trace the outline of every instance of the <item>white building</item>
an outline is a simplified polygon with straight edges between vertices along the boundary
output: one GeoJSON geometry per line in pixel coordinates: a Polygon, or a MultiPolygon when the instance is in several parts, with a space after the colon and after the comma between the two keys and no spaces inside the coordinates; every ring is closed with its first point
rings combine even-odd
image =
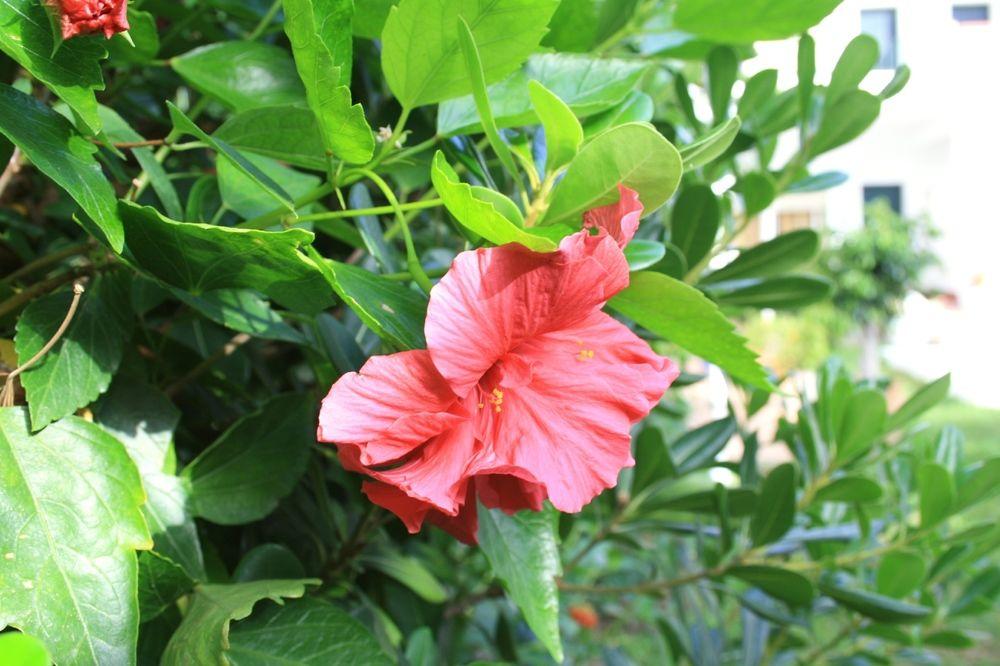
{"type": "MultiPolygon", "coordinates": [[[[953,391],[982,405],[1000,406],[1000,349],[1000,205],[1000,0],[846,0],[812,32],[816,42],[817,82],[826,83],[844,46],[861,31],[874,35],[883,47],[880,61],[862,86],[877,94],[892,77],[896,64],[908,64],[913,74],[902,93],[884,103],[878,120],[864,136],[815,160],[812,172],[843,171],[850,176],[845,184],[822,193],[783,196],[761,221],[762,236],[807,217],[815,225],[845,231],[862,225],[865,199],[888,194],[906,216],[927,215],[942,234],[935,247],[944,265],[932,276],[932,284],[957,296],[957,309],[916,296],[908,300],[906,311],[886,355],[892,364],[926,379],[953,370],[953,391]]],[[[774,66],[780,73],[779,90],[796,85],[797,39],[759,44],[758,57],[747,63],[746,74],[774,66]]],[[[796,133],[789,131],[774,163],[795,150],[796,133]]]]}

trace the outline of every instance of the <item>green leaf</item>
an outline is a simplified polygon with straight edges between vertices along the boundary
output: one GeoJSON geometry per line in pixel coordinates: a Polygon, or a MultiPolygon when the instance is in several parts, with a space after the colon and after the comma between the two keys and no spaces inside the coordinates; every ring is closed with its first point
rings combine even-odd
{"type": "Polygon", "coordinates": [[[0,635],[0,652],[8,663],[17,666],[48,666],[52,663],[52,659],[44,643],[33,636],[26,634],[14,632],[5,632],[0,635]]]}
{"type": "Polygon", "coordinates": [[[678,29],[722,43],[747,44],[755,41],[782,39],[798,34],[817,24],[839,4],[842,0],[814,0],[808,3],[797,0],[678,0],[674,16],[674,25],[678,29]]]}
{"type": "Polygon", "coordinates": [[[658,335],[719,366],[735,378],[765,390],[773,390],[771,384],[755,356],[745,345],[746,340],[735,333],[734,327],[721,313],[716,306],[695,288],[669,276],[649,271],[632,273],[630,286],[610,300],[610,307],[658,335]],[[663,308],[663,303],[670,303],[669,312],[663,308]]]}
{"type": "Polygon", "coordinates": [[[635,458],[636,462],[632,479],[631,494],[634,498],[643,490],[659,480],[676,476],[676,470],[669,450],[659,429],[651,425],[646,425],[635,440],[635,458]]]}
{"type": "Polygon", "coordinates": [[[393,663],[383,651],[368,629],[344,611],[329,603],[313,598],[292,600],[283,606],[268,604],[247,618],[232,625],[225,655],[233,666],[264,666],[278,663],[323,666],[351,666],[359,663],[368,666],[389,666],[393,663]]]}
{"type": "Polygon", "coordinates": [[[233,582],[246,582],[258,580],[303,578],[305,574],[303,566],[294,553],[285,545],[270,543],[265,543],[254,547],[243,556],[233,572],[232,578],[233,582]]]}
{"type": "Polygon", "coordinates": [[[923,635],[922,644],[927,646],[961,650],[971,648],[976,645],[976,641],[967,633],[961,630],[940,630],[923,635]]]}
{"type": "Polygon", "coordinates": [[[629,266],[629,271],[636,271],[648,268],[656,264],[662,260],[666,253],[666,248],[664,244],[656,241],[640,239],[633,239],[624,249],[624,253],[629,266]]]}
{"type": "Polygon", "coordinates": [[[679,474],[683,475],[695,470],[711,466],[715,463],[716,457],[726,445],[736,432],[736,423],[732,416],[727,416],[723,418],[713,421],[687,432],[671,445],[671,455],[676,462],[676,466],[679,474]]]}
{"type": "Polygon", "coordinates": [[[825,95],[825,104],[829,105],[833,104],[845,93],[857,89],[865,77],[877,63],[879,56],[879,44],[871,35],[862,34],[854,38],[845,48],[834,68],[825,95]]]}
{"type": "Polygon", "coordinates": [[[958,504],[961,508],[965,508],[985,499],[987,499],[1000,492],[1000,458],[991,458],[966,471],[962,481],[958,485],[958,504]]]}
{"type": "Polygon", "coordinates": [[[174,296],[200,313],[219,324],[234,331],[246,333],[258,338],[285,341],[301,345],[304,341],[302,334],[283,320],[257,292],[247,289],[223,289],[206,292],[197,297],[180,289],[167,287],[174,296]]]}
{"type": "Polygon", "coordinates": [[[797,309],[827,299],[833,291],[833,285],[826,278],[815,276],[781,276],[783,277],[757,278],[713,283],[708,288],[708,292],[719,304],[724,306],[781,309],[797,309]]]}
{"type": "Polygon", "coordinates": [[[532,105],[541,122],[545,132],[546,150],[546,173],[552,173],[570,162],[576,155],[583,140],[583,129],[579,121],[567,104],[537,81],[529,81],[528,87],[532,105]]]}
{"type": "Polygon", "coordinates": [[[947,470],[943,466],[933,462],[923,462],[917,472],[917,480],[920,498],[921,529],[931,527],[947,518],[951,514],[956,503],[956,489],[954,480],[947,470]]]}
{"type": "Polygon", "coordinates": [[[670,229],[670,242],[683,252],[688,266],[695,266],[706,256],[713,246],[719,227],[721,217],[718,200],[708,185],[696,184],[682,190],[675,203],[671,214],[670,229]]]}
{"type": "Polygon", "coordinates": [[[774,96],[777,84],[778,74],[777,69],[763,69],[746,81],[743,93],[738,103],[737,109],[739,116],[746,118],[757,111],[762,104],[774,96]]]}
{"type": "Polygon", "coordinates": [[[297,106],[286,105],[252,109],[232,115],[214,134],[215,138],[238,150],[254,153],[300,167],[325,172],[328,168],[317,119],[310,110],[297,106]]]}
{"type": "MultiPolygon", "coordinates": [[[[0,0],[0,49],[50,89],[70,107],[93,133],[100,132],[101,126],[94,92],[104,88],[99,61],[106,57],[106,49],[98,39],[75,39],[54,43],[54,35],[44,5],[36,0],[0,0]]],[[[12,114],[0,112],[5,121],[12,114]]]]}
{"type": "MultiPolygon", "coordinates": [[[[714,489],[678,494],[671,492],[663,495],[659,492],[660,488],[651,489],[650,497],[643,502],[644,509],[648,511],[676,511],[700,514],[719,515],[719,505],[717,493],[714,489]]],[[[741,518],[752,514],[757,506],[758,496],[751,488],[732,488],[727,491],[730,518],[741,518]]]]}
{"type": "Polygon", "coordinates": [[[154,209],[123,202],[119,208],[125,229],[128,250],[140,268],[169,284],[187,290],[196,296],[219,289],[242,288],[262,289],[266,294],[286,307],[305,312],[316,312],[327,306],[333,299],[330,290],[316,266],[299,252],[300,247],[313,241],[313,233],[300,229],[289,229],[278,232],[230,228],[198,223],[180,223],[165,218],[154,209]]]}
{"type": "MultiPolygon", "coordinates": [[[[217,162],[218,187],[223,203],[237,214],[246,220],[267,214],[276,209],[274,197],[228,159],[222,159],[217,162]]],[[[271,158],[259,155],[249,155],[243,158],[275,183],[280,183],[290,199],[299,199],[318,187],[321,181],[315,176],[298,172],[271,158]]]]}
{"type": "Polygon", "coordinates": [[[400,582],[426,601],[435,604],[443,603],[448,597],[447,591],[435,577],[427,569],[420,559],[403,555],[393,550],[383,548],[375,552],[366,552],[359,556],[360,561],[400,582]]]}
{"type": "Polygon", "coordinates": [[[558,623],[559,605],[556,578],[561,572],[555,525],[556,514],[551,508],[538,512],[522,511],[511,517],[499,510],[492,510],[479,506],[479,536],[480,545],[493,570],[514,602],[521,610],[528,625],[556,661],[561,663],[563,656],[558,623]]]}
{"type": "Polygon", "coordinates": [[[730,46],[716,46],[709,53],[707,59],[708,90],[710,103],[715,123],[720,124],[728,117],[728,109],[732,93],[732,88],[735,83],[738,73],[739,63],[736,53],[730,46]]]}
{"type": "Polygon", "coordinates": [[[881,102],[879,98],[861,90],[853,90],[842,95],[832,104],[825,107],[820,125],[808,146],[808,156],[814,157],[840,146],[856,138],[872,125],[880,113],[881,102]]]}
{"type": "Polygon", "coordinates": [[[169,641],[161,661],[162,666],[189,666],[195,664],[231,664],[225,652],[230,649],[230,622],[249,617],[257,601],[269,599],[279,603],[285,598],[298,598],[304,596],[306,585],[319,584],[318,580],[306,579],[302,580],[270,580],[224,585],[208,584],[197,587],[191,603],[180,626],[169,641]]]}
{"type": "Polygon", "coordinates": [[[495,0],[484,4],[476,0],[458,0],[428,3],[421,0],[402,0],[389,14],[382,32],[382,68],[389,87],[404,108],[412,108],[467,94],[471,91],[470,81],[465,73],[458,41],[457,22],[461,16],[469,25],[476,43],[489,46],[482,55],[485,83],[498,81],[519,66],[537,46],[557,5],[558,0],[495,0]]]}
{"type": "Polygon", "coordinates": [[[885,429],[891,432],[904,426],[946,398],[950,389],[950,372],[923,386],[892,414],[888,418],[885,429]]]}
{"type": "Polygon", "coordinates": [[[840,462],[847,461],[868,451],[885,429],[887,407],[883,392],[873,389],[866,389],[854,393],[846,403],[836,437],[837,447],[835,459],[840,462]]]}
{"type": "Polygon", "coordinates": [[[843,606],[875,621],[891,624],[902,624],[919,622],[930,615],[932,609],[922,606],[904,603],[883,595],[876,594],[831,583],[820,582],[819,587],[821,592],[843,606]]]}
{"type": "Polygon", "coordinates": [[[794,523],[796,505],[795,490],[796,469],[792,463],[784,463],[775,468],[765,479],[761,490],[760,499],[750,524],[750,533],[754,547],[776,542],[791,528],[794,523]]]}
{"type": "Polygon", "coordinates": [[[436,666],[442,662],[433,634],[429,628],[425,626],[418,629],[408,637],[406,647],[405,655],[407,666],[436,666]]]}
{"type": "Polygon", "coordinates": [[[800,37],[798,44],[797,62],[799,111],[801,126],[807,129],[810,125],[812,99],[813,95],[816,64],[815,59],[815,41],[807,32],[800,37]]]}
{"type": "MultiPolygon", "coordinates": [[[[34,98],[7,85],[0,84],[0,132],[21,149],[34,167],[50,178],[73,198],[90,218],[82,223],[85,229],[117,252],[121,251],[123,243],[122,227],[115,210],[116,198],[114,191],[94,157],[97,147],[77,134],[66,119],[34,98]]],[[[1,0],[0,15],[11,2],[17,0],[1,0]]],[[[6,29],[0,31],[0,40],[5,39],[6,29]]],[[[97,107],[95,102],[93,115],[97,123],[97,107]]]]}
{"type": "Polygon", "coordinates": [[[654,103],[652,98],[646,93],[639,91],[632,91],[619,103],[615,106],[590,118],[583,129],[585,139],[589,139],[606,130],[616,126],[633,122],[650,122],[654,115],[654,103]]]}
{"type": "Polygon", "coordinates": [[[299,103],[305,99],[305,94],[295,68],[295,63],[286,50],[269,44],[246,40],[211,44],[197,48],[170,60],[172,68],[199,92],[217,99],[237,112],[260,107],[299,103]]]}
{"type": "Polygon", "coordinates": [[[845,173],[837,171],[826,172],[806,177],[792,183],[785,188],[784,193],[803,193],[823,191],[840,185],[847,181],[848,175],[845,173]]]}
{"type": "Polygon", "coordinates": [[[572,51],[583,52],[591,50],[605,42],[626,26],[629,20],[633,18],[638,4],[638,0],[562,0],[549,25],[549,31],[542,43],[559,51],[572,51]]]}
{"type": "Polygon", "coordinates": [[[882,559],[877,570],[876,581],[876,588],[879,593],[894,598],[903,598],[918,589],[924,580],[926,572],[926,564],[923,557],[917,553],[910,551],[893,551],[886,554],[882,559]]]}
{"type": "Polygon", "coordinates": [[[782,600],[793,606],[807,606],[811,604],[815,593],[812,583],[803,575],[778,567],[763,565],[744,565],[729,567],[726,571],[726,575],[730,575],[760,589],[772,597],[782,600]]]}
{"type": "Polygon", "coordinates": [[[740,178],[737,188],[742,195],[744,201],[745,217],[753,217],[766,209],[775,200],[776,192],[774,179],[768,173],[760,172],[752,172],[744,175],[740,178]]]}
{"type": "MultiPolygon", "coordinates": [[[[108,388],[121,360],[125,342],[131,330],[128,286],[123,273],[98,277],[84,296],[69,327],[56,345],[33,366],[20,376],[31,414],[32,429],[37,430],[91,403],[108,388]]],[[[62,292],[40,298],[30,303],[18,321],[15,342],[19,361],[25,362],[39,352],[53,336],[66,316],[73,298],[71,292],[62,292]]]]}
{"type": "Polygon", "coordinates": [[[155,58],[160,46],[155,17],[149,12],[128,7],[127,16],[129,24],[128,34],[132,42],[126,39],[124,33],[117,34],[107,41],[107,48],[110,60],[114,63],[135,63],[144,64],[155,58]]]}
{"type": "Polygon", "coordinates": [[[685,146],[680,149],[680,154],[686,172],[708,164],[721,155],[728,149],[739,132],[741,121],[739,117],[734,117],[714,128],[694,142],[685,146]]]}
{"type": "Polygon", "coordinates": [[[883,100],[889,99],[903,90],[907,84],[911,75],[911,71],[909,67],[905,65],[900,65],[895,71],[894,77],[890,80],[879,94],[879,97],[883,100]]]}
{"type": "Polygon", "coordinates": [[[334,290],[365,324],[382,339],[401,350],[424,348],[426,344],[423,333],[423,323],[426,315],[427,299],[420,294],[398,283],[379,276],[355,266],[329,260],[322,265],[324,275],[334,290]]]}
{"type": "Polygon", "coordinates": [[[176,132],[180,134],[189,134],[206,143],[276,201],[294,214],[296,208],[291,198],[284,190],[281,185],[277,183],[234,149],[223,141],[209,135],[202,130],[179,109],[171,103],[167,102],[171,120],[176,132]]]}
{"type": "Polygon", "coordinates": [[[174,605],[179,598],[191,591],[195,583],[182,567],[168,558],[154,551],[148,551],[140,554],[138,558],[138,595],[141,623],[150,621],[174,605]]]}
{"type": "Polygon", "coordinates": [[[334,156],[349,163],[366,163],[372,156],[376,145],[361,104],[351,105],[350,76],[350,60],[351,38],[348,21],[354,3],[348,0],[283,0],[285,32],[291,44],[297,71],[305,87],[307,101],[317,119],[324,147],[334,156]],[[338,45],[347,51],[346,68],[342,69],[339,65],[344,63],[342,52],[337,60],[334,49],[338,45]],[[333,38],[337,38],[336,45],[329,43],[320,33],[321,28],[333,38]]]}
{"type": "Polygon", "coordinates": [[[286,394],[272,398],[256,411],[240,419],[183,470],[182,476],[189,484],[192,511],[198,516],[219,524],[229,525],[248,523],[264,517],[276,508],[279,500],[291,492],[307,465],[311,447],[315,440],[315,407],[312,400],[304,394],[286,394]]]}
{"type": "MultiPolygon", "coordinates": [[[[489,87],[487,93],[496,123],[501,128],[537,124],[540,120],[531,102],[529,87],[530,81],[537,81],[570,107],[576,117],[583,118],[610,109],[624,101],[648,69],[648,64],[639,60],[596,59],[590,56],[550,53],[531,56],[523,68],[502,81],[489,87]]],[[[437,123],[438,133],[445,136],[480,131],[478,114],[472,96],[443,102],[439,107],[437,123]]]]}
{"type": "Polygon", "coordinates": [[[535,235],[519,227],[499,211],[494,202],[484,197],[483,188],[473,187],[462,182],[441,151],[437,151],[432,164],[431,177],[435,188],[449,212],[460,224],[476,234],[497,245],[515,242],[537,251],[544,252],[555,251],[557,244],[545,237],[535,235]]]}
{"type": "Polygon", "coordinates": [[[858,476],[845,476],[836,479],[822,486],[814,495],[814,502],[828,502],[869,503],[878,501],[882,498],[883,492],[879,484],[869,479],[858,476]]]}
{"type": "Polygon", "coordinates": [[[637,191],[644,208],[644,214],[648,215],[665,203],[677,188],[682,170],[681,158],[675,147],[650,125],[639,123],[628,123],[605,131],[586,143],[570,164],[564,176],[556,188],[544,218],[544,224],[565,223],[572,224],[581,221],[583,212],[617,200],[619,183],[637,191]]]}
{"type": "Polygon", "coordinates": [[[704,284],[758,277],[765,277],[782,274],[813,259],[819,250],[819,235],[813,230],[804,229],[790,232],[741,252],[737,258],[722,268],[701,278],[700,283],[704,284]]]}
{"type": "Polygon", "coordinates": [[[0,408],[0,469],[3,475],[0,494],[0,626],[11,626],[42,639],[56,663],[134,664],[139,614],[135,592],[137,581],[136,549],[146,549],[152,546],[140,509],[144,498],[139,476],[123,447],[99,427],[76,417],[68,417],[33,435],[29,432],[27,411],[21,408],[0,408]]]}

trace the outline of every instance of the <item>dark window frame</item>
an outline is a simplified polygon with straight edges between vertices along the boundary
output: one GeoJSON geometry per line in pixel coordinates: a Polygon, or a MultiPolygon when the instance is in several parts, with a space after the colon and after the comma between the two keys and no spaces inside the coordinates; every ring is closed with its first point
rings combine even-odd
{"type": "Polygon", "coordinates": [[[892,210],[898,215],[902,215],[903,193],[903,188],[901,184],[880,184],[878,185],[863,185],[862,190],[862,194],[863,204],[865,208],[872,203],[879,200],[886,200],[892,210]]]}
{"type": "Polygon", "coordinates": [[[982,3],[960,3],[952,5],[952,16],[955,21],[961,25],[969,25],[986,24],[990,22],[990,5],[982,3]]]}

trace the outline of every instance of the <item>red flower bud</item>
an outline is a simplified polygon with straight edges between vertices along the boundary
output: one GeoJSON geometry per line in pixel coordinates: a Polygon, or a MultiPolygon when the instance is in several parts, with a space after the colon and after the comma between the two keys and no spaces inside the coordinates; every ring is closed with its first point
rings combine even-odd
{"type": "Polygon", "coordinates": [[[107,39],[115,34],[129,29],[127,18],[127,0],[49,0],[49,3],[56,12],[59,19],[63,39],[68,39],[77,35],[103,32],[107,39]]]}
{"type": "Polygon", "coordinates": [[[589,604],[580,604],[578,605],[572,605],[568,608],[568,612],[571,617],[577,624],[586,629],[594,629],[598,627],[599,623],[599,616],[593,607],[589,604]]]}

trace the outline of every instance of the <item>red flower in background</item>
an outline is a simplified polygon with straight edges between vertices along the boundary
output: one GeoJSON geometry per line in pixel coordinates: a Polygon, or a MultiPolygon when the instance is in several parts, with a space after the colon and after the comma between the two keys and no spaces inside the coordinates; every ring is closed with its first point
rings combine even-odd
{"type": "Polygon", "coordinates": [[[557,252],[538,253],[513,244],[461,253],[431,294],[425,326],[428,349],[371,358],[360,371],[340,377],[322,403],[318,439],[336,444],[345,467],[373,477],[362,488],[371,501],[396,513],[413,533],[427,520],[470,544],[476,541],[476,502],[511,513],[524,509],[539,510],[546,498],[560,511],[577,512],[604,489],[614,486],[621,468],[632,466],[629,427],[647,415],[679,372],[676,364],[654,353],[645,342],[601,310],[606,301],[629,284],[628,267],[622,249],[636,231],[642,209],[636,193],[621,186],[619,202],[586,213],[586,229],[563,239],[557,252]]]}
{"type": "Polygon", "coordinates": [[[127,18],[127,0],[48,0],[58,14],[63,40],[79,35],[103,32],[107,39],[115,34],[129,29],[127,18]]]}

